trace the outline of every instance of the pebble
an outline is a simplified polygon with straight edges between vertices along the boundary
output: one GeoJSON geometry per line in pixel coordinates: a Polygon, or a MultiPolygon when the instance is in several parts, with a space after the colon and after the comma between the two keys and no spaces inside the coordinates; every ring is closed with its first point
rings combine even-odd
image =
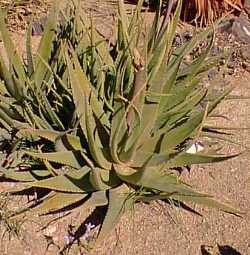
{"type": "Polygon", "coordinates": [[[48,227],[44,230],[44,234],[48,236],[52,236],[57,230],[57,227],[54,225],[48,227]]]}
{"type": "Polygon", "coordinates": [[[250,22],[247,15],[244,13],[239,16],[240,17],[235,18],[235,22],[233,23],[232,30],[232,34],[239,40],[244,43],[249,44],[250,42],[250,22]]]}
{"type": "Polygon", "coordinates": [[[218,71],[214,69],[210,69],[208,72],[208,78],[211,80],[215,78],[218,73],[218,71]]]}
{"type": "Polygon", "coordinates": [[[234,60],[229,60],[227,66],[229,69],[234,69],[236,64],[234,60]]]}

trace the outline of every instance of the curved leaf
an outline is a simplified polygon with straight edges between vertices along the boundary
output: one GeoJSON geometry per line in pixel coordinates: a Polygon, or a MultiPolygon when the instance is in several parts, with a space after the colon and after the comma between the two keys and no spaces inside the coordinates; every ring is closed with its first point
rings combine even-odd
{"type": "Polygon", "coordinates": [[[30,186],[33,187],[37,187],[58,191],[70,193],[81,193],[92,192],[96,190],[90,185],[89,180],[89,176],[90,168],[86,167],[83,168],[78,170],[73,170],[63,175],[61,175],[49,178],[45,180],[37,181],[31,183],[30,186]]]}
{"type": "Polygon", "coordinates": [[[58,192],[49,197],[47,197],[37,206],[31,209],[33,210],[29,211],[33,214],[40,214],[38,215],[52,213],[55,211],[62,210],[62,209],[82,200],[88,196],[88,194],[84,194],[66,193],[58,192]]]}
{"type": "Polygon", "coordinates": [[[135,171],[122,166],[115,165],[114,166],[118,176],[124,181],[130,184],[151,189],[154,189],[171,194],[178,194],[192,196],[209,196],[206,194],[198,193],[194,191],[187,185],[182,182],[173,174],[165,173],[161,171],[155,167],[149,168],[142,168],[139,170],[135,171]],[[131,172],[129,174],[123,172],[126,171],[131,172]]]}
{"type": "Polygon", "coordinates": [[[51,177],[50,172],[46,170],[24,170],[26,171],[7,169],[0,169],[0,175],[2,172],[2,177],[13,180],[23,182],[29,182],[36,181],[40,179],[44,179],[50,177],[51,177]]]}
{"type": "Polygon", "coordinates": [[[190,153],[180,153],[176,156],[172,156],[174,157],[168,161],[164,166],[169,168],[180,167],[188,165],[198,164],[213,163],[222,161],[226,160],[231,159],[238,156],[240,154],[226,155],[211,155],[199,153],[192,154],[190,153]]]}
{"type": "Polygon", "coordinates": [[[125,185],[115,189],[111,189],[109,193],[109,201],[107,213],[106,213],[104,221],[102,225],[95,244],[98,245],[101,241],[105,239],[109,233],[113,230],[123,214],[127,211],[132,209],[134,202],[133,198],[131,196],[129,199],[129,194],[128,190],[125,185]]]}
{"type": "Polygon", "coordinates": [[[85,163],[80,151],[62,151],[58,152],[42,153],[27,151],[25,151],[26,154],[32,157],[44,160],[52,161],[53,162],[62,164],[73,167],[74,168],[81,168],[85,163]]]}

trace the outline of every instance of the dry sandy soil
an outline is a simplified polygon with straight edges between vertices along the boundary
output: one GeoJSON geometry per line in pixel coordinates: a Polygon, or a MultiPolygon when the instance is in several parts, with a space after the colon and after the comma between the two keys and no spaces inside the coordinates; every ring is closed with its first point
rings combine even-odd
{"type": "MultiPolygon", "coordinates": [[[[155,202],[149,205],[141,204],[136,205],[135,209],[131,214],[124,216],[116,229],[110,237],[95,253],[99,255],[128,255],[133,254],[144,255],[187,255],[210,254],[201,251],[204,245],[213,254],[238,255],[250,255],[250,173],[249,169],[250,159],[250,151],[240,147],[246,152],[232,160],[218,164],[195,167],[190,172],[184,172],[182,177],[198,189],[212,194],[221,201],[228,201],[247,214],[242,218],[230,215],[211,209],[196,207],[197,211],[201,213],[203,218],[192,213],[160,203],[155,202]],[[227,250],[221,246],[229,246],[227,250]],[[221,251],[217,249],[219,244],[221,251]]],[[[8,240],[8,234],[0,240],[0,255],[28,255],[59,254],[66,243],[65,236],[70,229],[75,229],[89,212],[78,212],[50,223],[46,229],[41,230],[42,225],[50,220],[43,218],[35,218],[25,222],[18,238],[14,237],[8,240]]],[[[223,102],[219,109],[220,114],[227,115],[230,121],[225,121],[225,125],[244,127],[250,127],[250,99],[223,102]]],[[[235,75],[226,77],[224,82],[230,82],[237,85],[233,94],[239,95],[250,96],[250,73],[242,70],[235,75]]],[[[249,130],[236,131],[236,138],[238,142],[249,148],[250,144],[250,134],[249,130]]],[[[88,254],[86,250],[76,244],[71,247],[68,254],[88,254]]],[[[23,32],[19,34],[12,34],[16,41],[23,42],[23,32]]],[[[39,37],[33,37],[34,48],[39,41],[39,37]]],[[[5,229],[0,224],[0,238],[5,229]]],[[[23,44],[19,43],[18,48],[23,52],[23,44]]],[[[0,191],[4,190],[4,186],[0,186],[0,191]]],[[[220,80],[217,85],[220,86],[220,80]]]]}

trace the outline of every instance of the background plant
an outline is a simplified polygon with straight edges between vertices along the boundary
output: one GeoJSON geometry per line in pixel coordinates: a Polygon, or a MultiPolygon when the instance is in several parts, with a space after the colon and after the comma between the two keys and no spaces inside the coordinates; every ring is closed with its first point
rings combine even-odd
{"type": "Polygon", "coordinates": [[[237,12],[235,13],[242,11],[244,7],[244,0],[222,0],[224,1],[216,0],[192,0],[190,1],[185,1],[183,12],[183,15],[185,20],[189,20],[193,18],[195,15],[195,19],[201,23],[201,24],[205,24],[213,22],[215,19],[231,12],[237,12]]]}
{"type": "MultiPolygon", "coordinates": [[[[237,156],[220,154],[220,144],[209,140],[216,128],[207,125],[207,121],[218,104],[231,92],[231,87],[220,93],[212,86],[206,87],[202,84],[202,80],[210,69],[221,60],[221,56],[210,58],[208,54],[213,44],[213,32],[211,28],[197,34],[193,38],[176,49],[173,45],[174,37],[182,6],[179,0],[174,16],[166,22],[161,20],[161,6],[159,6],[151,30],[145,29],[141,9],[142,1],[139,2],[133,16],[129,18],[126,14],[123,2],[119,0],[117,27],[117,39],[115,45],[111,45],[93,28],[92,21],[82,15],[80,6],[74,5],[65,16],[60,26],[56,26],[56,5],[50,16],[34,64],[30,53],[27,63],[22,64],[13,48],[9,49],[6,40],[5,45],[10,59],[9,72],[3,62],[1,74],[4,82],[1,86],[3,100],[14,100],[6,104],[7,108],[15,109],[21,115],[19,120],[15,117],[7,119],[6,110],[2,110],[1,126],[19,138],[37,142],[30,147],[26,146],[16,149],[17,162],[4,165],[1,169],[2,177],[26,184],[24,188],[11,194],[23,194],[34,192],[39,196],[15,215],[25,213],[47,214],[69,209],[92,207],[106,207],[107,211],[97,238],[97,243],[103,240],[116,225],[123,213],[133,208],[134,203],[160,199],[170,202],[192,202],[219,208],[224,211],[237,214],[238,210],[216,201],[209,195],[197,192],[179,178],[174,171],[194,164],[218,162],[237,156]],[[203,40],[208,41],[207,46],[197,58],[188,63],[185,57],[203,40]],[[194,150],[201,139],[205,145],[202,151],[194,150]],[[66,102],[62,100],[63,94],[67,98],[66,102]],[[43,44],[46,50],[41,51],[43,44]],[[67,119],[72,120],[69,125],[67,119]]],[[[5,28],[2,21],[1,30],[5,32],[5,28]]]]}
{"type": "MultiPolygon", "coordinates": [[[[231,13],[240,13],[244,8],[244,0],[189,0],[184,2],[183,1],[183,5],[181,15],[182,20],[202,25],[207,25],[211,23],[221,16],[231,13]]],[[[167,13],[166,9],[170,6],[172,7],[169,10],[176,6],[178,0],[163,0],[163,12],[167,13]]],[[[144,3],[154,9],[159,4],[160,0],[147,0],[149,1],[144,1],[144,3]]],[[[136,3],[139,1],[129,0],[127,1],[130,2],[136,3]]]]}

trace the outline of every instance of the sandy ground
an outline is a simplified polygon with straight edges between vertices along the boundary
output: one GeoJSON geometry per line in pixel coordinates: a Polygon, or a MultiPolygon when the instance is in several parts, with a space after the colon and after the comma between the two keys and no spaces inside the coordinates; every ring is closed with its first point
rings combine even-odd
{"type": "MultiPolygon", "coordinates": [[[[149,205],[141,204],[136,205],[135,210],[123,218],[114,232],[96,252],[95,255],[128,255],[133,254],[144,255],[195,255],[201,254],[201,246],[211,246],[212,254],[216,254],[217,249],[213,249],[216,245],[232,247],[240,253],[227,252],[218,254],[239,254],[246,255],[250,254],[250,217],[249,213],[250,205],[250,173],[249,169],[250,159],[250,152],[241,147],[246,152],[237,158],[211,166],[193,167],[190,173],[184,171],[183,178],[199,190],[212,194],[221,201],[228,201],[247,214],[242,218],[230,215],[211,209],[195,207],[204,217],[201,217],[178,208],[155,202],[149,205]]],[[[7,236],[0,240],[0,255],[28,255],[59,254],[59,250],[65,245],[65,236],[69,227],[77,225],[88,212],[83,212],[71,215],[58,221],[51,223],[47,229],[41,231],[41,224],[50,220],[34,218],[25,223],[19,238],[8,240],[7,236]]],[[[223,102],[218,111],[228,116],[231,121],[224,124],[242,127],[250,127],[250,99],[223,102]]],[[[236,76],[227,77],[229,83],[238,84],[233,94],[250,96],[250,73],[243,72],[236,76]]],[[[250,148],[250,130],[236,132],[237,141],[250,148]]],[[[87,254],[85,251],[81,253],[77,245],[70,250],[69,254],[87,254]]],[[[16,42],[23,42],[23,33],[13,35],[16,42]]],[[[34,48],[39,41],[39,37],[33,37],[34,48]]],[[[18,48],[22,52],[24,43],[19,43],[18,48]]],[[[0,225],[0,238],[3,233],[3,229],[0,225]]],[[[0,191],[4,189],[0,186],[0,191]]]]}

